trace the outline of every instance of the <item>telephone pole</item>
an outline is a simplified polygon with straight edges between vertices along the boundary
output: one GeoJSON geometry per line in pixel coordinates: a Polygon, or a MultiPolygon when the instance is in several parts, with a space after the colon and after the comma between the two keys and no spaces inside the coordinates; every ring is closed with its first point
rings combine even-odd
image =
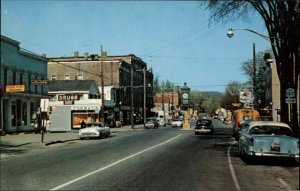
{"type": "Polygon", "coordinates": [[[102,48],[102,44],[101,47],[101,104],[102,102],[101,107],[101,116],[100,121],[104,122],[104,103],[105,105],[104,98],[104,75],[103,68],[104,70],[103,61],[104,53],[102,48]]]}

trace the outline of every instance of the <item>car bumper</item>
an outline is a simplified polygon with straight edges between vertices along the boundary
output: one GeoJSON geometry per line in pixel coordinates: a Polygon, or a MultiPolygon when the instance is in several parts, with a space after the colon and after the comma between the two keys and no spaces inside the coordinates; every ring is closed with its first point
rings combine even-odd
{"type": "Polygon", "coordinates": [[[210,133],[214,130],[211,129],[195,129],[195,133],[210,133]]]}
{"type": "Polygon", "coordinates": [[[282,153],[266,152],[258,152],[250,151],[246,153],[248,154],[246,155],[253,156],[262,156],[273,157],[277,157],[292,158],[299,159],[299,152],[298,154],[286,153],[282,153]]]}
{"type": "Polygon", "coordinates": [[[100,133],[81,133],[83,134],[79,134],[79,137],[80,139],[85,138],[93,138],[101,136],[100,135],[100,133]]]}

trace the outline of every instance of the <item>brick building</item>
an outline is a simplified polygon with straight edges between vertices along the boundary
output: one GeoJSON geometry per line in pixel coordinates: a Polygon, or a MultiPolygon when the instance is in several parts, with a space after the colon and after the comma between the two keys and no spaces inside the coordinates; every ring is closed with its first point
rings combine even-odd
{"type": "Polygon", "coordinates": [[[101,70],[103,65],[103,83],[106,91],[104,91],[105,103],[109,102],[110,104],[105,106],[106,121],[109,119],[122,121],[126,124],[130,124],[131,115],[131,111],[133,111],[136,117],[137,122],[143,122],[143,80],[144,78],[142,70],[146,69],[146,84],[150,84],[150,87],[146,88],[146,109],[148,113],[153,106],[153,75],[152,71],[147,69],[146,63],[141,59],[135,55],[115,56],[111,56],[103,55],[103,59],[98,55],[90,55],[86,53],[81,57],[78,52],[74,52],[74,56],[70,57],[50,58],[48,64],[48,76],[49,80],[95,80],[98,87],[101,93],[102,85],[101,70]],[[110,91],[106,90],[110,87],[110,91]]]}

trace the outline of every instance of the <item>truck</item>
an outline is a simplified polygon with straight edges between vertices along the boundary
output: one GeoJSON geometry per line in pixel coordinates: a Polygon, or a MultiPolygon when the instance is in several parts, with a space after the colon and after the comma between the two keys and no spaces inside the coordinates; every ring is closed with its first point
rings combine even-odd
{"type": "Polygon", "coordinates": [[[166,121],[167,117],[164,112],[165,111],[158,111],[157,110],[156,114],[155,118],[156,117],[158,122],[160,126],[166,126],[166,121]]]}

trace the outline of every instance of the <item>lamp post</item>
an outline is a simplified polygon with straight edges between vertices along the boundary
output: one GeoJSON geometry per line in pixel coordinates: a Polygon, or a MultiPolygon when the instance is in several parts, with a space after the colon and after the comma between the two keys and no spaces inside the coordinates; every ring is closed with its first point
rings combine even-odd
{"type": "Polygon", "coordinates": [[[143,120],[144,126],[145,128],[146,120],[146,67],[145,67],[141,70],[135,70],[138,71],[142,71],[143,73],[143,120]]]}
{"type": "MultiPolygon", "coordinates": [[[[256,94],[255,96],[256,88],[256,58],[255,43],[253,43],[253,62],[252,79],[252,89],[253,99],[252,108],[254,109],[256,106],[256,98],[255,100],[256,94]]],[[[232,38],[234,34],[233,31],[236,30],[244,30],[258,35],[266,39],[267,40],[269,40],[269,37],[266,36],[258,33],[252,30],[248,29],[237,29],[229,28],[227,32],[227,34],[228,38],[232,38]]]]}

